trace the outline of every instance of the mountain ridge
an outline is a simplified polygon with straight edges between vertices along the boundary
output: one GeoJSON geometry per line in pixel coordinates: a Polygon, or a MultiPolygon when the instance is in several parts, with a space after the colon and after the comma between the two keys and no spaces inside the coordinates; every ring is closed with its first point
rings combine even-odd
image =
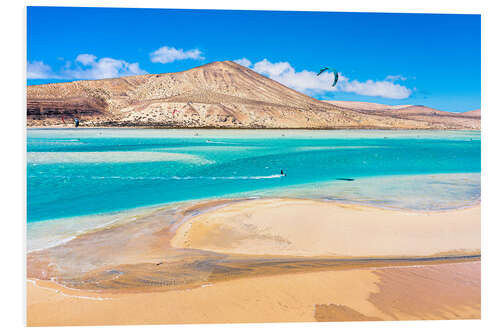
{"type": "Polygon", "coordinates": [[[323,129],[352,128],[453,129],[479,129],[480,125],[475,116],[464,118],[459,121],[440,121],[383,113],[379,110],[371,110],[334,104],[330,101],[321,101],[289,88],[248,68],[230,61],[215,62],[174,73],[150,74],[98,80],[86,80],[30,86],[27,89],[27,126],[32,127],[55,127],[68,125],[65,119],[78,117],[82,126],[95,127],[136,127],[201,128],[298,128],[323,129]]]}

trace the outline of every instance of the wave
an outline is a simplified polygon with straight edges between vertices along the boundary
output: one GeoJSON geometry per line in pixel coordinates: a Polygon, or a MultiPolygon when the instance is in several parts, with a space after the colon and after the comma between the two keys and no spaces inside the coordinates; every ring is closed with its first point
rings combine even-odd
{"type": "Polygon", "coordinates": [[[144,176],[81,176],[70,176],[54,175],[50,176],[42,175],[31,175],[27,178],[57,178],[70,179],[74,178],[91,179],[114,179],[137,180],[198,180],[202,179],[213,180],[250,180],[267,179],[280,178],[285,176],[281,174],[272,174],[274,175],[254,176],[181,176],[169,176],[171,177],[159,176],[150,177],[144,176]]]}
{"type": "Polygon", "coordinates": [[[227,144],[232,145],[237,143],[233,143],[221,141],[207,140],[206,139],[206,143],[222,144],[227,144]]]}

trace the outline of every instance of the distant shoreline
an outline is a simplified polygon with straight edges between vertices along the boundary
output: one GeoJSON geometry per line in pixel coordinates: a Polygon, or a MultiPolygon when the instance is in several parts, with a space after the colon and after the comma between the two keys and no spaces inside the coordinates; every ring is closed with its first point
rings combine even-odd
{"type": "Polygon", "coordinates": [[[46,129],[50,130],[63,129],[174,129],[197,130],[277,130],[275,131],[282,130],[321,130],[325,131],[330,130],[370,130],[393,131],[446,131],[481,131],[481,129],[447,128],[440,129],[432,128],[386,128],[370,127],[348,128],[280,128],[276,127],[270,128],[264,128],[256,127],[252,128],[244,127],[178,127],[156,126],[95,126],[97,127],[81,125],[77,128],[70,126],[63,127],[61,126],[26,126],[26,129],[46,129]]]}

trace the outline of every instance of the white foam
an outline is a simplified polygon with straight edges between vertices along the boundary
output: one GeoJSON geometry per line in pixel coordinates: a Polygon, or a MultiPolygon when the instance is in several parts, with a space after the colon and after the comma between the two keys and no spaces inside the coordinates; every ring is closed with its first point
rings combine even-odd
{"type": "MultiPolygon", "coordinates": [[[[76,295],[72,295],[65,293],[61,290],[53,288],[40,286],[37,282],[37,281],[32,279],[28,279],[27,282],[31,283],[39,288],[52,291],[66,297],[83,299],[96,300],[100,301],[105,300],[110,300],[113,298],[109,298],[97,296],[90,296],[76,295]]],[[[77,289],[65,287],[64,288],[71,290],[79,291],[81,292],[82,291],[77,289]]]]}
{"type": "Polygon", "coordinates": [[[233,145],[237,143],[234,143],[222,141],[206,140],[206,143],[222,144],[233,145]]]}
{"type": "Polygon", "coordinates": [[[206,176],[170,176],[172,177],[164,176],[83,176],[73,175],[69,176],[57,175],[31,175],[27,178],[53,178],[70,179],[74,178],[91,179],[96,179],[100,180],[109,179],[136,180],[198,180],[202,179],[213,180],[250,180],[267,179],[280,178],[285,176],[277,173],[273,175],[253,176],[212,176],[214,177],[206,176]]]}
{"type": "Polygon", "coordinates": [[[274,175],[256,176],[215,176],[211,177],[207,176],[192,176],[182,177],[174,176],[170,179],[181,180],[204,179],[215,180],[249,180],[264,179],[268,179],[279,178],[284,177],[284,175],[278,174],[272,174],[274,175]]]}

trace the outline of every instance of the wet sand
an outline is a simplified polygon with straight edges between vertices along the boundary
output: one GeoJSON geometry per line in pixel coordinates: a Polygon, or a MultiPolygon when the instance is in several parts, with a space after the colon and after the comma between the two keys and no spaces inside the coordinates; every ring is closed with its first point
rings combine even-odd
{"type": "Polygon", "coordinates": [[[161,208],[136,218],[131,222],[109,226],[82,234],[61,245],[28,254],[28,282],[27,317],[29,326],[69,325],[204,323],[306,321],[383,320],[480,318],[480,207],[434,213],[395,211],[309,200],[283,199],[260,200],[215,200],[161,208]],[[345,236],[353,245],[346,248],[345,236]]]}
{"type": "Polygon", "coordinates": [[[147,293],[113,294],[76,291],[58,287],[50,283],[28,283],[28,322],[29,326],[80,325],[194,323],[228,323],[322,321],[395,320],[436,319],[480,319],[480,261],[464,263],[431,265],[425,266],[370,269],[357,269],[342,271],[331,271],[244,278],[211,284],[192,289],[147,293]]]}

